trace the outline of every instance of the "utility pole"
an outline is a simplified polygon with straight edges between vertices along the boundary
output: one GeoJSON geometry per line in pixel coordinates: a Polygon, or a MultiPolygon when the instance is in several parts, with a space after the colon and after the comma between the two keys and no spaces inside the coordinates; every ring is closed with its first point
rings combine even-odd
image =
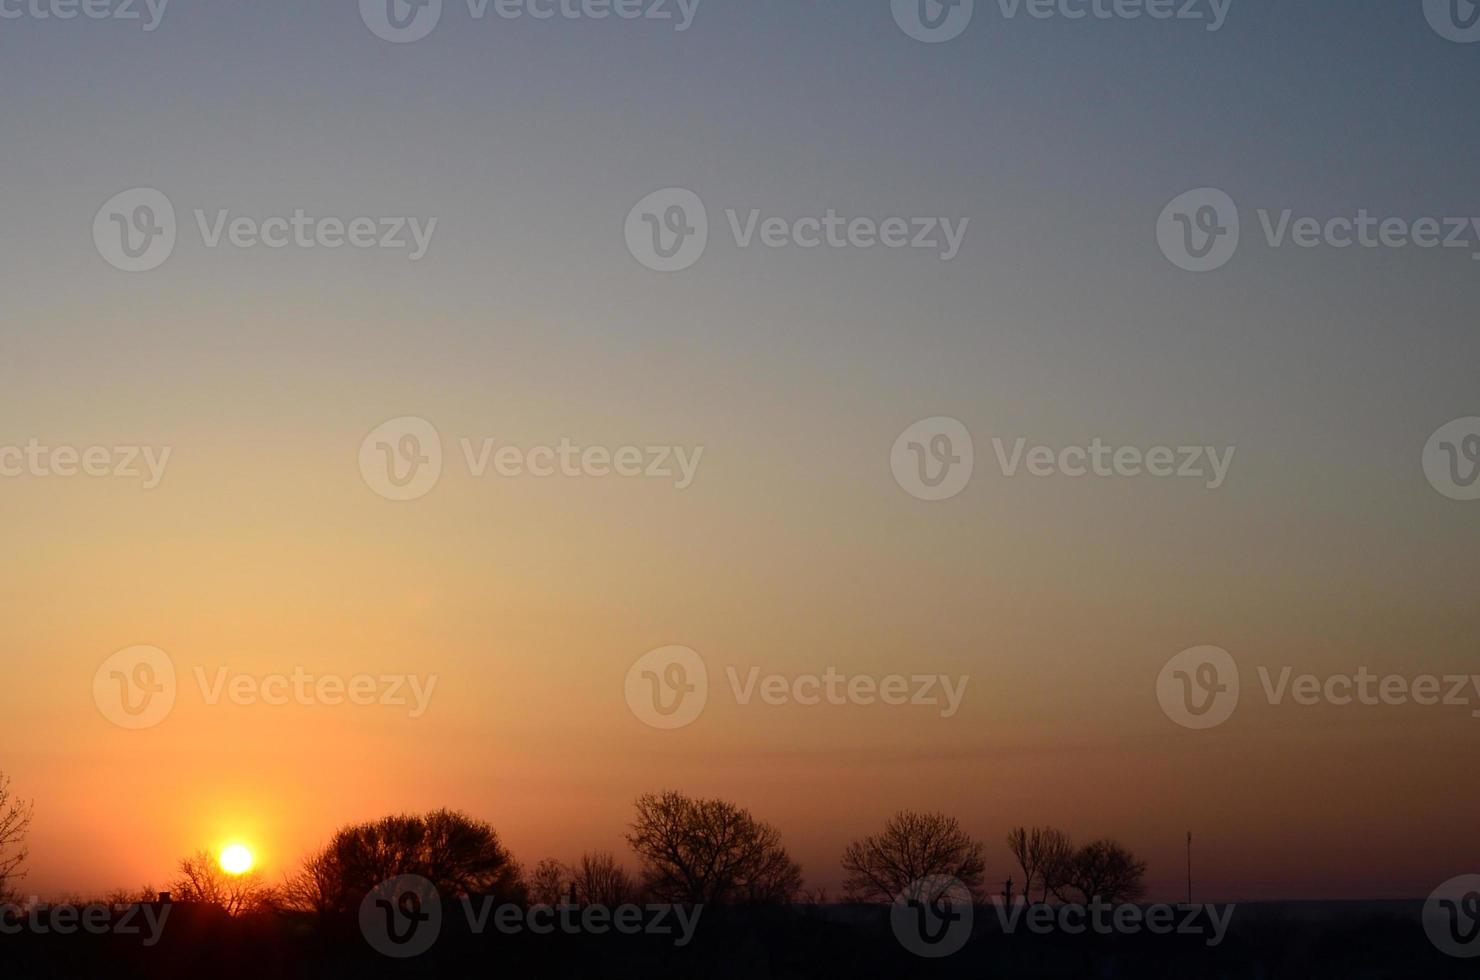
{"type": "Polygon", "coordinates": [[[1192,906],[1192,858],[1191,854],[1192,840],[1192,833],[1188,831],[1186,840],[1187,850],[1187,905],[1192,906]]]}

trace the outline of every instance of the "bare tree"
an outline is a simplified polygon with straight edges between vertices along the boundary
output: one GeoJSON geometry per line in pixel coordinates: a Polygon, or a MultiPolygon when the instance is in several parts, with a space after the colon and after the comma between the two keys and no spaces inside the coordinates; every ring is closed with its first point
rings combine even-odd
{"type": "Polygon", "coordinates": [[[1117,842],[1102,838],[1074,850],[1057,875],[1060,880],[1053,892],[1063,901],[1075,900],[1087,903],[1096,899],[1112,904],[1136,901],[1145,894],[1144,877],[1146,864],[1117,842]]]}
{"type": "Polygon", "coordinates": [[[626,839],[642,860],[643,886],[655,900],[703,904],[781,904],[790,902],[802,886],[801,869],[780,843],[779,832],[736,805],[720,800],[690,798],[674,792],[643,795],[636,803],[637,814],[626,839]]]}
{"type": "Polygon", "coordinates": [[[231,874],[222,869],[214,855],[205,850],[199,850],[193,856],[182,859],[175,878],[170,885],[173,897],[181,901],[216,905],[233,916],[270,911],[279,905],[279,895],[266,884],[258,872],[252,871],[241,874],[231,874]]]}
{"type": "Polygon", "coordinates": [[[340,892],[337,873],[329,858],[322,853],[308,856],[297,871],[287,875],[280,891],[282,902],[289,909],[327,913],[332,911],[340,892]]]}
{"type": "Polygon", "coordinates": [[[574,872],[560,861],[553,859],[542,859],[527,876],[526,885],[529,900],[532,904],[558,907],[570,898],[570,884],[574,878],[574,872]]]}
{"type": "Polygon", "coordinates": [[[478,894],[510,901],[525,898],[521,870],[491,826],[464,814],[443,809],[420,816],[403,814],[340,829],[320,854],[310,856],[285,888],[294,906],[332,914],[357,910],[365,897],[387,880],[404,875],[417,875],[430,881],[444,901],[478,894]]]}
{"type": "Polygon", "coordinates": [[[33,804],[14,798],[9,778],[0,772],[0,902],[11,900],[15,883],[24,878],[24,863],[28,856],[26,841],[33,813],[33,804]]]}
{"type": "Polygon", "coordinates": [[[844,883],[845,893],[850,900],[891,902],[900,895],[910,893],[928,879],[955,879],[975,898],[979,896],[985,872],[982,845],[964,832],[956,819],[940,813],[921,813],[901,811],[889,819],[881,833],[850,843],[845,850],[841,865],[847,873],[844,883]]]}
{"type": "Polygon", "coordinates": [[[116,888],[106,893],[101,900],[102,904],[112,907],[154,902],[158,896],[158,892],[151,883],[140,887],[131,889],[125,888],[116,888]]]}
{"type": "Polygon", "coordinates": [[[637,893],[637,884],[626,870],[621,867],[614,856],[607,852],[585,853],[573,870],[576,901],[582,905],[597,905],[613,908],[633,901],[637,893]]]}
{"type": "Polygon", "coordinates": [[[1023,895],[1026,902],[1033,903],[1032,891],[1035,884],[1041,889],[1042,901],[1046,903],[1054,885],[1062,885],[1061,874],[1072,852],[1072,845],[1067,835],[1051,827],[1019,828],[1009,831],[1007,843],[1023,872],[1023,895]]]}

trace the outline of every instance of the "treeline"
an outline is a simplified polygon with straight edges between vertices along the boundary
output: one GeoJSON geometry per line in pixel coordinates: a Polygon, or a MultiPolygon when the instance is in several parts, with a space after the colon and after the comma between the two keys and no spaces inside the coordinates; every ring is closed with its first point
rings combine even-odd
{"type": "MultiPolygon", "coordinates": [[[[278,885],[269,884],[258,872],[230,876],[204,851],[182,861],[170,888],[177,900],[216,904],[233,915],[282,909],[334,915],[354,914],[365,897],[386,881],[411,874],[427,880],[444,899],[475,896],[528,905],[618,905],[647,902],[721,906],[769,906],[825,901],[824,893],[804,893],[802,867],[789,855],[777,830],[734,803],[667,792],[639,797],[625,839],[640,861],[634,875],[610,852],[589,852],[570,864],[548,858],[528,867],[516,861],[491,824],[445,808],[420,815],[399,815],[345,827],[278,885]]],[[[911,899],[982,902],[986,899],[984,846],[945,814],[904,811],[892,816],[878,833],[847,844],[842,857],[846,901],[872,903],[911,899]]],[[[1006,836],[1022,877],[1003,886],[1004,899],[1125,902],[1142,897],[1145,865],[1113,840],[1098,840],[1077,848],[1064,833],[1050,828],[1017,828],[1006,836]]]]}

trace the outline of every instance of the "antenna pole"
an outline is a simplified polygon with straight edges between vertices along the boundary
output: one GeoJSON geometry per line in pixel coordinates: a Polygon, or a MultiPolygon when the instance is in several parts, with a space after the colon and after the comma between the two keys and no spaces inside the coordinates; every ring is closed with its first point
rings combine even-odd
{"type": "Polygon", "coordinates": [[[1189,830],[1186,841],[1187,847],[1187,903],[1190,907],[1192,903],[1192,857],[1191,853],[1192,835],[1189,830]]]}

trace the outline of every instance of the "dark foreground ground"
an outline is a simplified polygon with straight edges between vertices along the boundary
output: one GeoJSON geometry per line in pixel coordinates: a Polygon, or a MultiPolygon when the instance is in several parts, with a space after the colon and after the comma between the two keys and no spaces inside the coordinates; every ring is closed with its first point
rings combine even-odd
{"type": "Polygon", "coordinates": [[[357,921],[321,922],[299,917],[229,918],[179,905],[156,946],[144,949],[141,936],[0,934],[0,977],[70,980],[224,978],[285,980],[389,977],[626,978],[882,978],[948,977],[995,978],[1127,978],[1131,980],[1398,978],[1480,978],[1480,961],[1445,956],[1431,944],[1420,921],[1421,903],[1244,904],[1236,908],[1223,941],[1210,948],[1207,935],[1006,933],[992,908],[978,909],[967,941],[957,953],[931,960],[908,951],[897,937],[887,910],[836,905],[767,912],[705,910],[687,947],[676,948],[673,935],[508,934],[489,929],[474,935],[460,910],[448,911],[434,946],[414,959],[390,959],[370,947],[357,921]]]}

